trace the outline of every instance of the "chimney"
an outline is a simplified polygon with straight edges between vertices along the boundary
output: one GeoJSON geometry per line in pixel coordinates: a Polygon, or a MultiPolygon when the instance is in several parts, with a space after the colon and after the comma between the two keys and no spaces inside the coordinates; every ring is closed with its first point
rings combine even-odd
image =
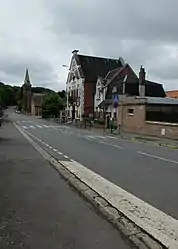
{"type": "Polygon", "coordinates": [[[72,54],[76,54],[80,51],[78,50],[74,50],[73,49],[72,54]]]}
{"type": "Polygon", "coordinates": [[[145,78],[146,74],[145,70],[141,65],[139,75],[139,96],[144,97],[145,97],[145,78]]]}

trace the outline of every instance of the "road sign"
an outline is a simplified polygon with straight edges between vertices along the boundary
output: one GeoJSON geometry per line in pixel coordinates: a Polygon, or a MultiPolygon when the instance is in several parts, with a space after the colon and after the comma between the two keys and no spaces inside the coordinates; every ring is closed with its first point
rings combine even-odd
{"type": "Polygon", "coordinates": [[[114,108],[117,108],[118,106],[119,100],[119,96],[117,94],[113,96],[113,104],[114,108]]]}

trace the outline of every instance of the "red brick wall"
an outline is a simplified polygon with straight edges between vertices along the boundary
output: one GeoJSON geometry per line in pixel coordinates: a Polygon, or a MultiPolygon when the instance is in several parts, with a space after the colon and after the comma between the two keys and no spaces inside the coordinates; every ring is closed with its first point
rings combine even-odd
{"type": "Polygon", "coordinates": [[[122,75],[127,75],[128,77],[135,76],[135,75],[131,67],[130,66],[126,66],[123,70],[121,74],[122,75]]]}
{"type": "Polygon", "coordinates": [[[94,93],[96,85],[96,83],[92,82],[85,82],[84,85],[84,114],[87,115],[94,112],[94,93]]]}

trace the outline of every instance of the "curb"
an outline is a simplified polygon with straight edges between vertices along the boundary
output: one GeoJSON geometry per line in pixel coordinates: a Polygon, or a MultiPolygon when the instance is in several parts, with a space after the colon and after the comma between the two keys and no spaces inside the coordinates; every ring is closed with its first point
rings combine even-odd
{"type": "Polygon", "coordinates": [[[166,249],[167,247],[162,244],[151,235],[145,231],[128,218],[116,208],[114,207],[104,198],[80,179],[76,175],[70,171],[59,161],[50,155],[35,142],[31,139],[29,135],[28,135],[15,124],[14,125],[19,131],[28,141],[42,156],[44,158],[49,162],[60,175],[65,179],[69,186],[71,186],[83,197],[96,208],[97,211],[101,214],[113,225],[125,236],[132,246],[135,246],[140,249],[166,249]]]}
{"type": "Polygon", "coordinates": [[[141,228],[139,227],[129,219],[117,209],[110,204],[106,199],[101,196],[93,189],[79,179],[76,175],[71,172],[60,162],[56,162],[56,159],[52,158],[50,161],[50,163],[67,182],[71,186],[75,188],[79,194],[95,207],[98,212],[103,216],[127,238],[130,242],[132,246],[135,246],[140,249],[165,249],[166,247],[159,242],[141,228]]]}
{"type": "Polygon", "coordinates": [[[178,146],[165,143],[159,142],[154,142],[143,140],[138,139],[134,137],[130,138],[130,137],[121,136],[118,138],[126,139],[124,140],[129,140],[135,142],[150,144],[157,146],[164,147],[172,149],[178,150],[178,146]]]}

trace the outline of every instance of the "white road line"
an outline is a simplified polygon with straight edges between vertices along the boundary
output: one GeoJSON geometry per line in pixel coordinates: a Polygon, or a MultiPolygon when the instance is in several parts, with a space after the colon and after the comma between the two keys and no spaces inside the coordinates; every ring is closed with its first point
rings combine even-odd
{"type": "Polygon", "coordinates": [[[64,154],[64,158],[69,159],[69,157],[65,155],[64,154]]]}
{"type": "Polygon", "coordinates": [[[58,151],[57,153],[60,155],[62,155],[64,154],[58,151]]]}
{"type": "Polygon", "coordinates": [[[105,137],[112,139],[117,139],[117,137],[109,136],[109,135],[105,137]]]}
{"type": "Polygon", "coordinates": [[[43,126],[43,127],[48,128],[50,126],[44,125],[43,126]]]}
{"type": "Polygon", "coordinates": [[[147,203],[113,183],[109,181],[100,175],[91,170],[79,163],[72,161],[60,161],[61,164],[80,179],[86,184],[94,190],[101,196],[105,199],[114,207],[136,224],[166,246],[166,248],[170,248],[174,249],[178,248],[178,220],[175,219],[147,203]]]}
{"type": "Polygon", "coordinates": [[[29,126],[30,128],[35,129],[35,127],[33,126],[29,126]]]}
{"type": "Polygon", "coordinates": [[[178,161],[176,161],[162,157],[161,157],[154,155],[146,153],[141,151],[137,151],[137,153],[142,155],[145,156],[150,157],[156,159],[157,159],[171,163],[178,164],[178,161]]]}
{"type": "Polygon", "coordinates": [[[97,138],[106,139],[106,137],[98,135],[94,136],[97,138]]]}
{"type": "Polygon", "coordinates": [[[57,152],[58,151],[54,148],[53,147],[53,151],[57,152]]]}
{"type": "Polygon", "coordinates": [[[89,139],[95,139],[95,136],[87,135],[85,136],[84,137],[84,138],[89,139]]]}
{"type": "Polygon", "coordinates": [[[105,145],[115,147],[113,148],[123,149],[123,147],[118,145],[113,144],[102,141],[99,141],[100,144],[104,144],[105,145]]]}
{"type": "Polygon", "coordinates": [[[44,128],[42,126],[38,125],[36,126],[39,128],[44,128]]]}
{"type": "Polygon", "coordinates": [[[21,127],[24,129],[28,129],[28,127],[24,126],[21,127]]]}

